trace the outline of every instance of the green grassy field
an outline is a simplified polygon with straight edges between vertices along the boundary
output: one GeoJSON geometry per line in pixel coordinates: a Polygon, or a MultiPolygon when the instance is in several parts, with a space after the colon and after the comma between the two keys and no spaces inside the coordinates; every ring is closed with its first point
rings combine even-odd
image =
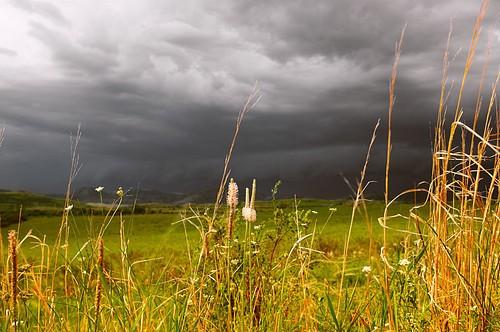
{"type": "MultiPolygon", "coordinates": [[[[196,204],[188,206],[155,206],[155,210],[160,210],[164,213],[129,215],[119,216],[119,212],[112,218],[106,218],[101,214],[89,216],[84,214],[87,210],[74,208],[69,215],[69,253],[74,256],[89,239],[95,239],[105,219],[109,225],[104,234],[105,248],[108,257],[118,257],[120,252],[120,223],[123,221],[130,252],[137,258],[160,258],[172,264],[185,264],[188,258],[187,254],[188,242],[191,248],[199,247],[201,242],[200,235],[193,225],[182,219],[193,214],[192,210],[201,215],[211,207],[207,205],[196,204]]],[[[319,273],[326,277],[334,271],[338,272],[338,265],[351,220],[352,202],[340,200],[335,201],[303,199],[297,201],[297,209],[306,213],[311,221],[307,227],[311,231],[315,227],[315,246],[325,254],[331,266],[327,265],[316,269],[319,273]]],[[[365,215],[357,214],[352,228],[349,266],[351,270],[361,273],[361,266],[369,264],[370,239],[374,240],[372,247],[379,247],[382,242],[382,230],[377,219],[383,216],[384,204],[378,200],[366,203],[368,220],[365,215]],[[370,234],[367,222],[372,225],[373,233],[370,234]]],[[[28,233],[51,245],[55,243],[61,223],[61,216],[34,216],[23,222],[2,229],[2,237],[6,240],[9,229],[15,229],[21,239],[28,233]]],[[[273,213],[275,206],[283,209],[284,213],[293,215],[296,209],[294,200],[279,200],[275,202],[257,202],[256,208],[259,212],[259,218],[255,225],[263,235],[275,231],[275,223],[273,213]]],[[[407,230],[408,224],[404,218],[395,218],[390,226],[395,229],[388,232],[389,240],[394,246],[398,246],[404,235],[396,230],[407,230]]],[[[22,253],[27,262],[33,262],[40,253],[39,241],[32,238],[26,238],[22,253]]],[[[390,211],[391,214],[407,215],[411,205],[407,203],[396,203],[390,211]]],[[[244,237],[244,221],[237,220],[235,239],[244,237]]],[[[8,245],[4,239],[4,246],[8,245]]]]}
{"type": "MultiPolygon", "coordinates": [[[[190,209],[203,213],[207,205],[195,205],[188,207],[163,206],[161,210],[165,213],[155,214],[123,215],[131,250],[142,252],[159,252],[166,249],[179,250],[186,246],[182,219],[190,213],[190,209]]],[[[326,242],[331,241],[333,246],[343,242],[348,229],[352,210],[352,201],[335,201],[303,199],[298,201],[298,208],[302,210],[311,210],[311,216],[317,228],[319,239],[326,242]]],[[[2,229],[2,234],[5,239],[9,229],[16,229],[21,237],[29,232],[40,238],[46,237],[47,244],[55,241],[61,222],[61,216],[36,216],[18,224],[14,224],[2,229]]],[[[95,235],[98,229],[102,224],[104,219],[101,215],[83,216],[76,207],[70,217],[71,251],[77,250],[86,239],[95,235]]],[[[367,203],[369,220],[373,223],[373,235],[375,239],[380,240],[382,235],[381,228],[376,220],[383,215],[384,206],[383,202],[377,201],[367,203]]],[[[120,218],[117,214],[111,221],[105,235],[106,245],[110,250],[119,248],[119,238],[120,218]]],[[[258,202],[256,207],[259,211],[259,223],[268,228],[273,228],[273,207],[271,202],[258,202]]],[[[369,235],[364,217],[358,214],[352,232],[352,240],[356,243],[363,243],[368,240],[369,235]]],[[[408,214],[409,208],[413,205],[406,203],[397,203],[391,211],[392,214],[408,214]]],[[[290,200],[281,200],[276,203],[290,213],[294,212],[294,202],[290,200]]],[[[402,217],[393,221],[394,229],[406,229],[406,222],[402,217]]],[[[196,230],[187,223],[186,229],[190,239],[196,241],[196,230]]],[[[401,237],[400,232],[390,231],[390,235],[395,241],[401,237]]]]}

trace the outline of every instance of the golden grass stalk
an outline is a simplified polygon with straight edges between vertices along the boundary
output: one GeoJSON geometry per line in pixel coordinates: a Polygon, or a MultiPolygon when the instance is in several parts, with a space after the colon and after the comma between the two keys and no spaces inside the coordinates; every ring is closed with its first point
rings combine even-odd
{"type": "Polygon", "coordinates": [[[213,229],[219,207],[223,198],[224,188],[229,177],[230,171],[229,166],[233,150],[234,149],[241,125],[246,114],[255,107],[260,100],[261,96],[260,96],[258,87],[256,82],[253,88],[237,118],[232,140],[225,158],[224,163],[223,171],[220,182],[218,191],[217,193],[212,216],[208,221],[208,231],[203,234],[202,255],[208,258],[209,252],[210,235],[213,233],[213,229]]]}
{"type": "Polygon", "coordinates": [[[489,261],[488,255],[494,256],[496,249],[494,234],[495,219],[493,209],[495,202],[494,195],[498,181],[498,149],[491,141],[492,137],[491,114],[495,98],[496,82],[493,86],[492,94],[485,119],[484,131],[481,136],[476,132],[482,101],[481,93],[486,67],[483,67],[482,76],[475,107],[472,129],[461,122],[462,114],[462,96],[466,81],[471,68],[479,39],[481,28],[489,1],[484,0],[482,4],[474,26],[455,109],[454,120],[446,137],[444,128],[445,92],[446,86],[447,50],[444,59],[444,68],[433,159],[433,175],[430,187],[430,206],[431,210],[428,243],[431,252],[426,256],[429,271],[427,278],[431,300],[431,320],[433,329],[458,330],[486,329],[491,307],[488,303],[491,299],[492,294],[490,286],[494,281],[494,267],[484,263],[489,261]],[[456,133],[457,129],[462,131],[461,140],[461,150],[455,150],[456,133]],[[493,166],[486,164],[492,157],[488,155],[488,150],[493,151],[493,166]],[[479,326],[473,321],[478,312],[480,319],[479,326]]]}
{"type": "Polygon", "coordinates": [[[18,267],[17,244],[17,236],[15,230],[11,230],[8,235],[9,253],[11,262],[10,279],[10,306],[12,317],[13,326],[17,329],[18,313],[17,307],[18,289],[18,284],[17,286],[18,278],[18,267]]]}
{"type": "Polygon", "coordinates": [[[365,182],[365,178],[367,170],[369,160],[372,148],[375,142],[377,130],[380,124],[380,120],[378,120],[373,131],[370,143],[368,149],[363,168],[361,172],[360,179],[357,188],[356,195],[351,213],[351,216],[348,233],[345,241],[343,254],[341,276],[339,288],[339,300],[337,306],[337,311],[340,312],[341,301],[340,299],[342,295],[345,272],[349,247],[350,240],[356,212],[357,212],[359,206],[362,201],[365,189],[366,189],[365,182]]]}
{"type": "MultiPolygon", "coordinates": [[[[81,127],[79,124],[75,135],[70,138],[71,163],[65,195],[64,208],[54,250],[53,251],[54,257],[53,261],[54,267],[54,271],[57,271],[58,267],[60,249],[63,249],[65,266],[64,271],[64,286],[65,296],[70,296],[69,292],[70,288],[67,264],[68,262],[69,238],[70,234],[69,219],[72,207],[71,201],[72,197],[72,185],[81,167],[79,160],[78,147],[81,137],[81,127]]],[[[53,273],[52,284],[52,289],[55,289],[56,279],[57,278],[56,273],[53,273]]]]}
{"type": "MultiPolygon", "coordinates": [[[[384,211],[383,222],[383,245],[384,251],[387,247],[387,208],[389,201],[389,176],[392,145],[392,116],[396,99],[395,94],[395,90],[402,44],[404,37],[406,26],[402,30],[400,37],[399,42],[396,42],[395,49],[394,63],[393,64],[389,87],[388,125],[387,134],[386,168],[385,169],[385,191],[384,198],[386,207],[384,211]]],[[[395,331],[396,327],[395,320],[389,287],[390,287],[389,267],[384,263],[384,278],[383,287],[386,295],[388,314],[390,329],[395,331]]]]}
{"type": "Polygon", "coordinates": [[[95,331],[98,332],[99,322],[99,318],[101,309],[102,289],[101,273],[105,272],[104,271],[104,250],[103,241],[101,237],[98,241],[98,256],[97,261],[98,267],[98,271],[96,283],[95,302],[95,331]]]}

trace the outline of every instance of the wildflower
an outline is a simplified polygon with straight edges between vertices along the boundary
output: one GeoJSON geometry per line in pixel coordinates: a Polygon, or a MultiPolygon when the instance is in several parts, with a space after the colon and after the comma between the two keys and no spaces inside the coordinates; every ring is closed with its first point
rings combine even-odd
{"type": "Polygon", "coordinates": [[[329,211],[336,212],[337,210],[337,208],[329,208],[329,211]]]}
{"type": "Polygon", "coordinates": [[[232,177],[228,186],[227,195],[227,204],[229,208],[227,230],[227,235],[230,240],[233,236],[234,222],[235,211],[238,204],[238,188],[236,183],[235,183],[233,178],[232,177]]]}
{"type": "Polygon", "coordinates": [[[248,207],[244,207],[242,210],[242,215],[245,220],[251,222],[255,222],[256,220],[256,212],[255,210],[248,207]]]}
{"type": "Polygon", "coordinates": [[[255,193],[256,183],[254,179],[254,181],[252,191],[252,198],[250,201],[250,195],[249,188],[246,188],[245,205],[245,206],[242,210],[242,215],[245,220],[249,222],[255,222],[256,220],[256,211],[254,208],[255,193]]]}
{"type": "Polygon", "coordinates": [[[20,274],[21,273],[26,272],[30,270],[32,266],[32,264],[24,264],[20,266],[19,266],[18,270],[20,274]]]}
{"type": "Polygon", "coordinates": [[[125,195],[124,191],[122,187],[118,187],[117,192],[116,190],[116,195],[120,198],[121,198],[125,195]]]}
{"type": "Polygon", "coordinates": [[[11,324],[11,326],[15,327],[19,327],[18,326],[23,324],[25,322],[21,320],[22,321],[14,320],[11,324]]]}
{"type": "Polygon", "coordinates": [[[262,227],[262,225],[255,225],[254,228],[254,230],[260,230],[262,227]]]}
{"type": "Polygon", "coordinates": [[[64,210],[68,212],[72,210],[74,206],[72,205],[68,205],[64,210]]]}
{"type": "Polygon", "coordinates": [[[238,259],[235,259],[231,260],[231,262],[233,265],[237,265],[239,262],[239,260],[238,259]]]}
{"type": "Polygon", "coordinates": [[[229,185],[228,184],[227,199],[227,204],[230,208],[235,209],[238,204],[238,187],[236,183],[235,183],[233,179],[231,179],[229,185]]]}
{"type": "Polygon", "coordinates": [[[404,258],[400,260],[399,263],[400,266],[406,266],[410,264],[410,261],[408,259],[404,258]]]}
{"type": "Polygon", "coordinates": [[[362,271],[362,272],[367,274],[371,272],[372,270],[371,266],[363,266],[362,271]]]}
{"type": "Polygon", "coordinates": [[[104,188],[103,186],[98,186],[100,187],[96,187],[94,190],[97,192],[102,192],[104,188]]]}
{"type": "Polygon", "coordinates": [[[318,212],[314,210],[311,210],[311,213],[316,214],[318,214],[318,212]]]}

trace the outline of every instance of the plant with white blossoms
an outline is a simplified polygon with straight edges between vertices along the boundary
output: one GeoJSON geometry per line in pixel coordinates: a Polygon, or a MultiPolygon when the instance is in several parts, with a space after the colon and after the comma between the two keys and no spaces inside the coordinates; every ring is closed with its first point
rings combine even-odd
{"type": "Polygon", "coordinates": [[[74,206],[71,204],[72,205],[68,205],[64,210],[68,212],[72,210],[74,206]]]}
{"type": "Polygon", "coordinates": [[[125,195],[125,193],[122,187],[119,187],[116,192],[116,195],[121,198],[125,195]]]}
{"type": "Polygon", "coordinates": [[[238,204],[238,187],[236,183],[232,177],[228,186],[227,197],[227,205],[232,209],[236,209],[236,208],[238,204]]]}
{"type": "Polygon", "coordinates": [[[94,189],[95,191],[100,193],[101,192],[103,191],[104,187],[102,186],[98,186],[100,187],[97,187],[94,189]]]}
{"type": "Polygon", "coordinates": [[[404,258],[400,260],[399,263],[400,266],[407,266],[411,263],[408,259],[404,258]]]}
{"type": "Polygon", "coordinates": [[[238,187],[236,183],[232,177],[229,184],[228,185],[227,196],[228,214],[227,235],[229,239],[232,239],[233,235],[234,223],[234,219],[236,208],[238,204],[238,187]]]}
{"type": "Polygon", "coordinates": [[[251,200],[250,197],[249,188],[246,188],[246,192],[245,205],[243,209],[242,210],[242,215],[245,220],[249,222],[255,222],[256,220],[256,211],[254,208],[256,192],[256,181],[254,178],[253,182],[251,200]]]}
{"type": "Polygon", "coordinates": [[[363,266],[362,271],[362,272],[367,274],[371,272],[372,270],[371,266],[363,266]]]}

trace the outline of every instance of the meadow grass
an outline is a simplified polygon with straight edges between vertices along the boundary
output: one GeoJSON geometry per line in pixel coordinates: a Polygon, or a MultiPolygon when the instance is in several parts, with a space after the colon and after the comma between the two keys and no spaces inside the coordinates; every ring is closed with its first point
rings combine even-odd
{"type": "MultiPolygon", "coordinates": [[[[121,216],[112,219],[101,239],[106,244],[104,250],[109,273],[117,271],[122,263],[122,232],[126,233],[127,243],[127,256],[132,260],[131,265],[138,262],[141,273],[148,271],[149,277],[162,278],[163,275],[175,275],[183,272],[190,264],[187,252],[189,246],[195,248],[200,245],[200,237],[193,227],[185,230],[181,222],[186,215],[187,208],[170,207],[175,213],[121,216]]],[[[318,248],[325,252],[325,262],[317,263],[310,269],[316,278],[335,282],[339,275],[341,263],[338,258],[341,253],[342,241],[349,229],[352,207],[352,202],[344,201],[308,200],[277,200],[273,202],[256,202],[255,207],[259,212],[259,221],[256,225],[263,246],[267,237],[272,238],[276,232],[275,215],[276,211],[281,211],[283,219],[290,221],[294,219],[296,205],[301,211],[301,220],[308,223],[300,226],[304,231],[312,225],[317,228],[318,248]]],[[[75,207],[68,214],[69,235],[67,252],[72,268],[82,273],[97,259],[95,249],[99,242],[88,240],[97,238],[105,217],[100,215],[94,216],[78,216],[79,212],[75,207]]],[[[32,272],[39,264],[46,244],[57,242],[57,233],[60,226],[60,219],[56,217],[33,217],[17,226],[17,237],[21,239],[22,244],[17,251],[18,263],[32,272]]],[[[355,224],[352,230],[352,258],[345,273],[351,278],[365,278],[360,268],[369,263],[369,241],[364,224],[355,224]]],[[[381,201],[374,201],[367,204],[367,212],[373,219],[382,214],[385,206],[381,201]]],[[[234,241],[245,241],[245,230],[240,219],[237,219],[234,237],[234,241]]],[[[23,321],[25,328],[33,328],[37,325],[30,325],[29,313],[21,311],[19,322],[23,321]],[[21,319],[23,315],[29,316],[21,319]]],[[[191,205],[189,209],[198,214],[207,214],[207,205],[191,205]]],[[[411,204],[398,204],[393,210],[397,214],[408,210],[411,204]]],[[[33,293],[27,291],[23,300],[25,306],[33,304],[33,293]]],[[[390,234],[395,247],[400,244],[401,235],[395,231],[390,234]]],[[[380,243],[382,239],[382,234],[378,227],[372,238],[380,243]]],[[[282,229],[284,236],[294,234],[293,229],[282,229]]],[[[407,222],[401,218],[397,223],[398,227],[403,227],[407,222]]],[[[65,299],[65,306],[74,305],[70,299],[65,299]]],[[[3,228],[1,237],[6,238],[7,230],[3,228]]],[[[4,256],[4,262],[9,260],[7,249],[4,256]]],[[[280,244],[279,255],[284,253],[280,244]]],[[[283,241],[283,245],[291,242],[283,241]]],[[[9,304],[4,309],[9,310],[9,304]]]]}
{"type": "Polygon", "coordinates": [[[488,1],[484,1],[475,24],[455,105],[449,105],[448,49],[444,55],[442,85],[432,150],[432,175],[428,182],[395,196],[389,192],[392,140],[392,116],[394,112],[398,63],[404,34],[396,45],[395,59],[390,81],[384,202],[369,202],[365,196],[370,152],[377,135],[378,123],[375,127],[352,202],[307,200],[277,200],[278,184],[273,190],[273,200],[254,203],[257,182],[246,184],[253,189],[245,190],[245,203],[238,203],[237,181],[230,179],[230,160],[243,119],[260,98],[255,88],[239,115],[224,164],[214,206],[188,206],[178,214],[126,215],[122,214],[124,191],[118,188],[115,203],[102,213],[81,216],[72,199],[72,183],[80,167],[77,151],[79,131],[72,142],[71,169],[61,217],[32,217],[12,231],[2,230],[0,323],[3,330],[112,331],[373,331],[500,331],[500,224],[499,220],[500,120],[496,94],[499,72],[490,91],[483,92],[484,70],[471,123],[466,125],[463,114],[462,95],[473,61],[488,1]],[[424,202],[402,203],[401,197],[425,196],[424,202]],[[449,108],[455,112],[445,116],[449,108]]]}

